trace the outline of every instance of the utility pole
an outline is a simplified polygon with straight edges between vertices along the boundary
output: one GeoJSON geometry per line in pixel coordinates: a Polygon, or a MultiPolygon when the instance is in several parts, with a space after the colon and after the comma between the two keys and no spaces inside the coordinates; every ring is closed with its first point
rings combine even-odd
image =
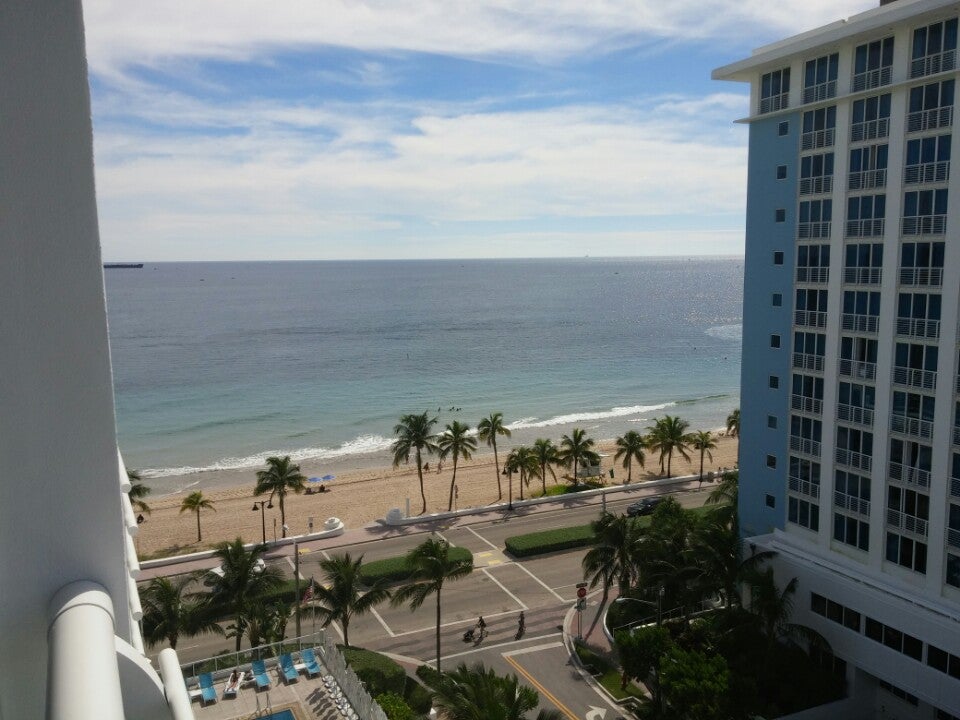
{"type": "Polygon", "coordinates": [[[294,550],[295,588],[295,597],[296,603],[295,612],[296,634],[298,638],[301,636],[301,610],[300,583],[299,556],[298,543],[295,541],[293,546],[294,550]]]}

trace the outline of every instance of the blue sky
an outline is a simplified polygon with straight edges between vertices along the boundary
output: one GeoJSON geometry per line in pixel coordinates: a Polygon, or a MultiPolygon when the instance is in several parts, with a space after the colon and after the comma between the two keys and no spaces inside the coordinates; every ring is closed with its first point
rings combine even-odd
{"type": "Polygon", "coordinates": [[[98,199],[105,260],[257,260],[742,254],[747,129],[731,121],[747,114],[747,87],[710,81],[711,69],[744,57],[755,47],[876,6],[875,0],[524,0],[442,0],[199,1],[87,0],[84,4],[93,105],[98,199]]]}

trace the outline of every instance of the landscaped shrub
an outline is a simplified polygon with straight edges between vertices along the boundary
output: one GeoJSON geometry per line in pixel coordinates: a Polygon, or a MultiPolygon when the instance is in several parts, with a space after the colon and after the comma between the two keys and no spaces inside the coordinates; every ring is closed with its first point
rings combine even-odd
{"type": "Polygon", "coordinates": [[[374,697],[377,703],[384,712],[388,720],[415,720],[415,713],[402,697],[393,693],[384,693],[374,697]]]}
{"type": "Polygon", "coordinates": [[[361,681],[365,682],[368,692],[375,697],[383,693],[394,693],[402,698],[404,692],[406,675],[402,667],[391,659],[379,653],[359,648],[346,648],[341,646],[341,650],[347,663],[353,670],[361,681]]]}
{"type": "Polygon", "coordinates": [[[404,698],[407,704],[418,714],[425,715],[429,712],[432,706],[432,700],[429,691],[412,678],[408,676],[406,679],[406,684],[404,698]]]}
{"type": "Polygon", "coordinates": [[[590,524],[565,528],[561,528],[510,537],[505,540],[506,550],[515,557],[524,557],[561,550],[586,546],[592,544],[595,540],[595,536],[590,524]]]}
{"type": "MultiPolygon", "coordinates": [[[[379,580],[383,580],[387,582],[396,582],[405,580],[409,577],[411,570],[407,564],[405,555],[364,563],[361,567],[361,578],[364,583],[369,585],[379,580]]],[[[472,553],[464,547],[450,547],[449,552],[449,558],[454,561],[461,560],[469,560],[472,566],[473,558],[472,553]]]]}
{"type": "Polygon", "coordinates": [[[429,666],[424,664],[419,666],[416,670],[417,677],[421,679],[422,682],[428,686],[435,686],[440,679],[441,673],[429,666]]]}

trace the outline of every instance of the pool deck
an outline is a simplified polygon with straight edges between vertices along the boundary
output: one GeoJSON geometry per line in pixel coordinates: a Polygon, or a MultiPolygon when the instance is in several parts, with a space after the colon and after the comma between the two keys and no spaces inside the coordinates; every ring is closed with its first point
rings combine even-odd
{"type": "Polygon", "coordinates": [[[215,683],[218,699],[216,703],[203,705],[196,699],[192,705],[197,720],[233,720],[237,718],[251,718],[268,716],[271,712],[294,706],[296,716],[301,719],[341,720],[343,716],[328,695],[320,676],[311,679],[301,674],[297,682],[285,685],[274,668],[267,671],[271,681],[270,688],[257,692],[255,686],[245,684],[234,697],[224,697],[223,692],[226,682],[221,680],[215,683]]]}

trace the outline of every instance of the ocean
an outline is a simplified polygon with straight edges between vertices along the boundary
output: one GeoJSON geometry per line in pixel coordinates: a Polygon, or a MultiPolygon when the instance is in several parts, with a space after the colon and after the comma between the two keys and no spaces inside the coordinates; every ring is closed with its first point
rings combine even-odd
{"type": "Polygon", "coordinates": [[[743,258],[578,259],[228,263],[146,263],[143,269],[107,269],[105,275],[119,442],[127,467],[139,469],[160,490],[162,478],[216,469],[258,468],[269,454],[326,459],[333,470],[386,464],[394,426],[402,414],[428,411],[439,418],[438,429],[456,419],[475,427],[480,418],[499,410],[514,434],[508,445],[559,436],[581,426],[596,440],[613,438],[630,429],[644,430],[658,415],[678,414],[699,430],[723,426],[728,413],[739,404],[743,258]]]}

